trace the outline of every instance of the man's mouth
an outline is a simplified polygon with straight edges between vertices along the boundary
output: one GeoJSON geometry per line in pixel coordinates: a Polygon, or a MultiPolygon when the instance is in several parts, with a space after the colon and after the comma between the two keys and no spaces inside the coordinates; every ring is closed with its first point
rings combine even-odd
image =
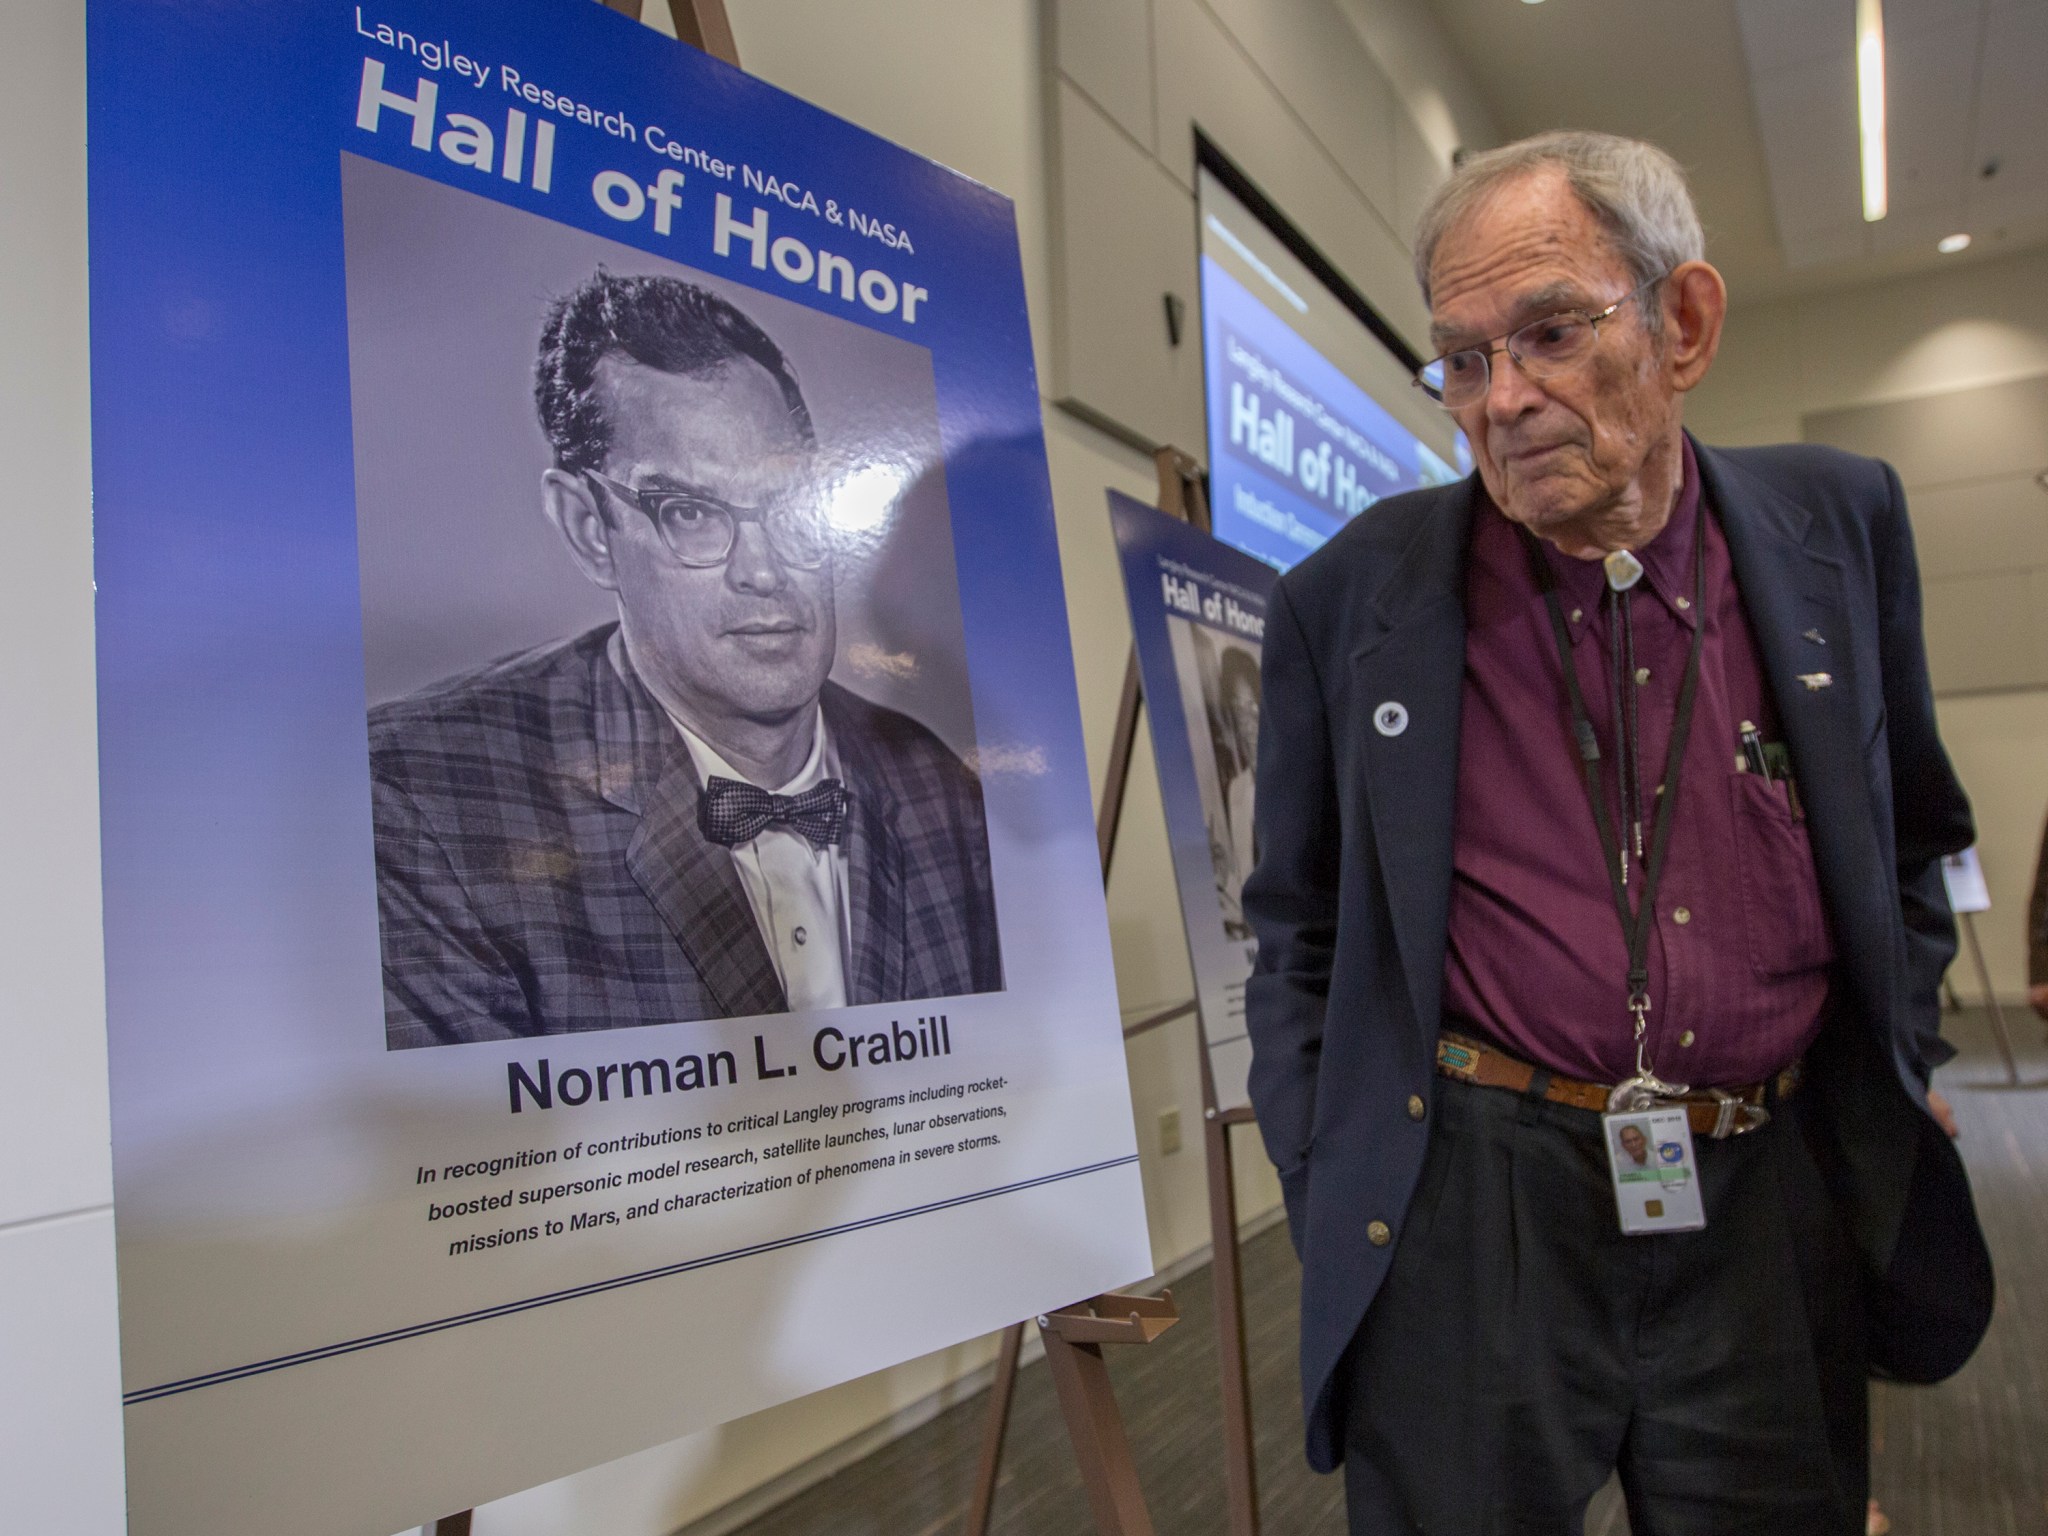
{"type": "Polygon", "coordinates": [[[807,627],[791,618],[772,619],[751,620],[728,626],[725,632],[730,635],[749,636],[772,636],[802,633],[807,627]]]}

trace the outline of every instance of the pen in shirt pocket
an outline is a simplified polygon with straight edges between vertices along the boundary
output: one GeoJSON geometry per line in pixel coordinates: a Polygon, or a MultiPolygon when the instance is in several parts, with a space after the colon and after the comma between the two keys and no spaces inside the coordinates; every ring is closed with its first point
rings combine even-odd
{"type": "Polygon", "coordinates": [[[1770,772],[1760,732],[1753,722],[1743,719],[1738,730],[1739,757],[1737,769],[1769,778],[1770,772]]]}
{"type": "Polygon", "coordinates": [[[1788,807],[1796,821],[1804,821],[1803,808],[1792,774],[1788,748],[1782,743],[1765,743],[1759,730],[1753,722],[1745,720],[1740,723],[1738,734],[1740,751],[1737,760],[1737,771],[1757,774],[1768,784],[1782,782],[1786,790],[1788,807]]]}

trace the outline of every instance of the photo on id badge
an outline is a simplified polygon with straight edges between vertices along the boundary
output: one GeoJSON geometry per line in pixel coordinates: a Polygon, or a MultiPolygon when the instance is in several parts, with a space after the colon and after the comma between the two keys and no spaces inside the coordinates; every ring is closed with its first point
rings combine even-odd
{"type": "Polygon", "coordinates": [[[1622,1230],[1628,1234],[1692,1230],[1704,1226],[1704,1213],[1696,1175],[1690,1129],[1683,1108],[1603,1116],[1617,1210],[1622,1230]]]}

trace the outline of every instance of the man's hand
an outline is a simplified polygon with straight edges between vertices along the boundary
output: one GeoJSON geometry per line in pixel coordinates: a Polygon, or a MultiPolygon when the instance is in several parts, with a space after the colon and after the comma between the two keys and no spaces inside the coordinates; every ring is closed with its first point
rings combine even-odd
{"type": "Polygon", "coordinates": [[[1937,1090],[1930,1089],[1927,1096],[1928,1107],[1930,1112],[1945,1133],[1952,1139],[1959,1137],[1959,1130],[1952,1106],[1946,1098],[1937,1090]]]}

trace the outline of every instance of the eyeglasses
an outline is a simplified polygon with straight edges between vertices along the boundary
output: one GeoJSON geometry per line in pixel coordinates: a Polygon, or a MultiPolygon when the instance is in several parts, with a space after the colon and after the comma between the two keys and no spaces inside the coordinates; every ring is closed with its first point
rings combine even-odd
{"type": "Polygon", "coordinates": [[[772,553],[786,566],[807,570],[819,568],[830,554],[829,538],[821,516],[807,502],[777,507],[740,507],[700,492],[669,489],[635,489],[587,468],[585,477],[638,509],[654,526],[671,554],[682,565],[699,568],[716,567],[728,560],[736,543],[739,523],[760,523],[772,553]]]}
{"type": "Polygon", "coordinates": [[[1600,324],[1664,279],[1669,273],[1650,279],[1597,313],[1569,309],[1533,321],[1484,346],[1456,350],[1424,364],[1411,381],[1432,400],[1446,409],[1459,409],[1483,399],[1490,387],[1491,357],[1504,350],[1523,372],[1537,382],[1559,376],[1582,362],[1596,345],[1600,324]]]}

